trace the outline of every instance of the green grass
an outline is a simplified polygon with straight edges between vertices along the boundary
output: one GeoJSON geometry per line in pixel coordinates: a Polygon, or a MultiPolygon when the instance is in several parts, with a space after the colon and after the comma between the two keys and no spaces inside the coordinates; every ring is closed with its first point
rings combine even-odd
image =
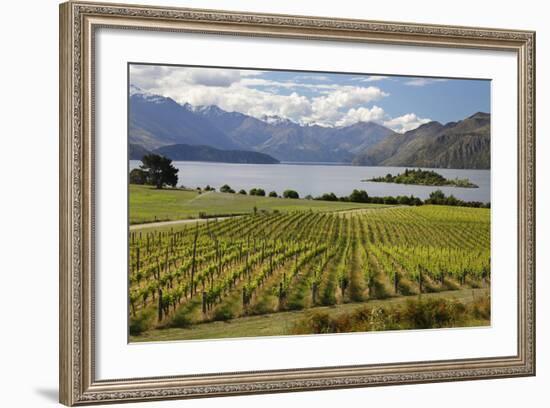
{"type": "MultiPolygon", "coordinates": [[[[139,342],[162,341],[229,338],[282,335],[290,335],[294,325],[308,313],[319,311],[327,312],[332,317],[352,312],[365,306],[387,306],[402,305],[409,299],[419,297],[402,296],[383,300],[373,300],[365,302],[343,304],[335,306],[310,308],[302,311],[281,312],[235,319],[225,322],[218,321],[198,324],[186,329],[176,328],[151,330],[140,335],[130,337],[130,342],[139,342]]],[[[465,304],[469,304],[479,297],[487,294],[487,289],[464,289],[460,290],[425,294],[421,295],[423,299],[433,299],[438,298],[455,299],[465,304]]],[[[491,323],[487,320],[471,320],[460,327],[487,326],[491,323]]]]}
{"type": "Polygon", "coordinates": [[[129,202],[130,224],[139,224],[151,222],[198,218],[201,212],[209,216],[224,215],[234,215],[252,213],[255,206],[258,211],[263,210],[271,211],[275,210],[288,211],[312,209],[318,211],[337,211],[386,207],[386,205],[321,201],[300,199],[292,199],[264,197],[214,192],[204,192],[200,194],[195,191],[176,189],[168,189],[158,190],[149,186],[129,185],[129,202]]]}

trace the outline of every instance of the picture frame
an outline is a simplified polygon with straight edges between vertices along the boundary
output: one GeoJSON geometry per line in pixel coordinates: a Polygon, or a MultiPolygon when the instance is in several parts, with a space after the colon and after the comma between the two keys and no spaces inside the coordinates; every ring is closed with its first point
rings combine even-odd
{"type": "Polygon", "coordinates": [[[68,406],[98,403],[124,402],[331,389],[373,386],[529,376],[535,376],[535,32],[527,31],[297,16],[244,13],[240,12],[81,2],[70,2],[60,4],[60,317],[60,402],[68,406]],[[227,370],[222,372],[162,376],[150,375],[103,379],[97,378],[96,318],[97,284],[96,269],[96,191],[101,187],[96,181],[96,123],[95,74],[96,32],[103,28],[125,31],[137,30],[142,33],[194,33],[231,36],[237,38],[262,38],[311,41],[321,40],[337,44],[368,44],[441,48],[449,50],[476,50],[514,53],[517,63],[517,222],[517,270],[511,266],[509,273],[517,274],[517,352],[510,355],[436,360],[344,365],[245,371],[227,370]]]}

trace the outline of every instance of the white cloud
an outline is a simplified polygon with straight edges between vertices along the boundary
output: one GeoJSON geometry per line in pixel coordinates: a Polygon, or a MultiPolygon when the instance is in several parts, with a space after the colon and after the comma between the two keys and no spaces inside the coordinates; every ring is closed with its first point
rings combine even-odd
{"type": "Polygon", "coordinates": [[[242,77],[250,73],[242,74],[246,71],[229,69],[210,69],[190,67],[185,68],[166,66],[147,66],[131,65],[130,71],[132,79],[132,83],[144,89],[166,89],[184,84],[227,87],[234,83],[241,81],[242,77]]]}
{"type": "Polygon", "coordinates": [[[272,89],[280,88],[291,89],[295,89],[299,88],[306,89],[310,89],[315,91],[330,90],[334,90],[339,88],[342,86],[335,84],[315,84],[302,82],[290,81],[277,81],[261,78],[245,78],[240,81],[242,85],[258,87],[266,87],[272,89]]]}
{"type": "Polygon", "coordinates": [[[297,76],[293,79],[300,80],[306,80],[321,81],[321,82],[325,81],[329,81],[330,79],[328,76],[324,75],[301,75],[297,76]]]}
{"type": "Polygon", "coordinates": [[[417,86],[419,87],[439,82],[446,82],[447,80],[448,79],[430,78],[413,78],[403,83],[406,85],[413,86],[417,86]]]}
{"type": "Polygon", "coordinates": [[[389,76],[375,75],[369,75],[371,76],[353,78],[354,81],[365,82],[375,82],[388,79],[390,78],[389,76]]]}
{"type": "MultiPolygon", "coordinates": [[[[389,117],[381,107],[369,105],[390,95],[377,86],[353,86],[322,82],[330,78],[320,75],[310,75],[319,82],[315,83],[305,81],[309,75],[294,76],[292,81],[279,81],[262,78],[263,71],[156,66],[132,65],[130,69],[132,84],[152,94],[169,97],[182,104],[189,103],[194,106],[207,105],[216,105],[229,112],[236,111],[258,118],[266,116],[277,116],[303,124],[316,124],[322,126],[347,126],[359,122],[374,121],[385,125],[398,132],[405,132],[429,121],[412,113],[396,118],[389,117]],[[286,89],[286,93],[279,93],[281,88],[286,89]],[[301,93],[305,90],[309,91],[307,96],[301,93]]],[[[385,78],[380,76],[364,77],[365,82],[373,82],[385,78]]]]}
{"type": "Polygon", "coordinates": [[[421,125],[427,123],[432,120],[428,118],[421,118],[413,113],[409,113],[404,115],[384,121],[382,124],[387,127],[399,133],[404,133],[410,130],[415,129],[421,125]]]}
{"type": "Polygon", "coordinates": [[[358,122],[367,122],[371,121],[379,123],[384,119],[386,115],[383,109],[375,105],[371,108],[361,107],[357,108],[353,108],[349,109],[343,118],[336,122],[336,126],[348,126],[354,124],[358,122]]]}
{"type": "Polygon", "coordinates": [[[325,95],[312,98],[312,107],[313,113],[311,117],[306,119],[306,121],[322,124],[330,126],[341,120],[344,115],[343,110],[345,110],[379,100],[390,95],[384,92],[379,88],[370,86],[368,87],[342,86],[337,89],[325,95]]]}

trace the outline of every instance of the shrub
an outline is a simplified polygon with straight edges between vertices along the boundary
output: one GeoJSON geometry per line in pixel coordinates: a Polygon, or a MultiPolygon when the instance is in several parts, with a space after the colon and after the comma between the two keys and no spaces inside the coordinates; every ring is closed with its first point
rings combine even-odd
{"type": "Polygon", "coordinates": [[[452,300],[440,299],[429,299],[425,300],[421,299],[416,301],[407,301],[403,314],[403,318],[410,327],[408,328],[419,329],[452,327],[464,319],[466,308],[462,303],[452,300]]]}
{"type": "Polygon", "coordinates": [[[274,197],[274,198],[278,197],[278,195],[275,191],[271,191],[269,194],[269,197],[274,197]]]}
{"type": "Polygon", "coordinates": [[[296,191],[292,190],[286,190],[283,192],[283,196],[284,198],[297,199],[299,198],[299,194],[296,191]]]}
{"type": "Polygon", "coordinates": [[[136,317],[131,317],[130,320],[129,329],[130,335],[135,336],[139,335],[144,332],[148,330],[152,326],[154,319],[155,314],[153,309],[146,309],[138,313],[136,317]]]}
{"type": "Polygon", "coordinates": [[[266,195],[265,190],[264,190],[260,188],[253,188],[249,191],[249,195],[258,196],[264,196],[266,195]]]}
{"type": "Polygon", "coordinates": [[[366,191],[364,190],[360,190],[354,189],[353,191],[348,198],[350,202],[368,203],[369,201],[369,197],[366,191]]]}
{"type": "Polygon", "coordinates": [[[225,184],[224,185],[220,187],[219,191],[223,193],[235,193],[235,192],[229,185],[225,184]]]}
{"type": "Polygon", "coordinates": [[[240,189],[238,193],[242,195],[246,195],[247,193],[244,189],[240,189]]]}
{"type": "Polygon", "coordinates": [[[214,310],[213,319],[213,320],[220,321],[226,321],[231,319],[234,317],[234,313],[230,306],[228,304],[220,306],[214,310]]]}
{"type": "Polygon", "coordinates": [[[332,333],[333,331],[331,324],[331,318],[327,312],[314,311],[314,312],[307,313],[305,317],[295,324],[292,330],[293,334],[315,334],[332,333]]]}
{"type": "Polygon", "coordinates": [[[490,316],[490,299],[487,295],[475,300],[471,305],[467,306],[460,302],[453,299],[446,299],[440,298],[409,300],[405,305],[399,306],[390,305],[373,307],[363,306],[351,312],[345,312],[332,317],[328,312],[323,311],[309,312],[301,319],[297,321],[291,329],[292,334],[314,334],[366,331],[375,331],[405,329],[420,329],[454,327],[463,324],[469,325],[471,317],[480,320],[488,320],[490,316]]]}
{"type": "Polygon", "coordinates": [[[482,296],[475,299],[473,303],[470,306],[472,316],[477,319],[490,320],[491,316],[491,300],[489,295],[485,295],[487,296],[482,296]]]}
{"type": "MultiPolygon", "coordinates": [[[[321,196],[317,198],[317,200],[330,201],[338,201],[338,197],[335,194],[331,192],[332,193],[326,193],[321,196]]],[[[357,191],[356,189],[355,191],[357,191]]]]}
{"type": "Polygon", "coordinates": [[[129,183],[132,184],[142,185],[147,184],[147,177],[148,173],[142,169],[136,168],[131,171],[130,170],[129,179],[129,183]]]}
{"type": "Polygon", "coordinates": [[[186,328],[192,325],[193,321],[189,314],[189,310],[187,308],[183,307],[179,309],[178,309],[173,317],[170,325],[171,327],[186,328]]]}
{"type": "Polygon", "coordinates": [[[252,315],[260,315],[265,314],[272,313],[277,311],[277,302],[275,296],[263,296],[255,303],[249,308],[248,313],[252,315]]]}

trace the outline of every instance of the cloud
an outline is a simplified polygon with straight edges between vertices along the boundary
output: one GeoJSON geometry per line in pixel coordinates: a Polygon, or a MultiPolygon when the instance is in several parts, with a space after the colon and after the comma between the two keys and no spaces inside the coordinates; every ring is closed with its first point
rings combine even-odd
{"type": "Polygon", "coordinates": [[[370,86],[368,87],[342,86],[337,89],[325,95],[312,98],[312,107],[313,113],[311,117],[306,119],[308,121],[321,124],[327,126],[332,126],[344,116],[343,110],[345,110],[379,100],[390,95],[377,87],[370,86]]]}
{"type": "Polygon", "coordinates": [[[369,75],[371,76],[353,78],[352,80],[362,82],[375,82],[383,80],[390,79],[390,77],[389,76],[373,75],[369,75]]]}
{"type": "MultiPolygon", "coordinates": [[[[383,108],[372,104],[390,95],[377,86],[359,86],[341,85],[334,83],[322,83],[331,78],[323,75],[305,75],[293,76],[291,80],[274,80],[264,77],[265,71],[136,65],[130,65],[130,83],[152,94],[171,98],[181,104],[188,103],[194,106],[207,105],[216,105],[229,112],[240,112],[258,118],[266,116],[278,116],[303,124],[316,124],[322,126],[347,126],[355,123],[372,121],[383,124],[398,132],[410,130],[430,120],[419,117],[412,113],[396,118],[392,118],[384,112],[383,108]],[[316,82],[307,82],[306,77],[316,78],[316,82]],[[281,93],[281,88],[287,91],[281,93]]],[[[380,75],[363,78],[367,82],[380,81],[380,75]]]]}
{"type": "Polygon", "coordinates": [[[293,78],[296,80],[309,80],[325,82],[330,80],[330,78],[328,76],[324,75],[300,75],[293,78]]]}
{"type": "Polygon", "coordinates": [[[428,118],[422,118],[418,117],[415,113],[409,113],[404,115],[387,120],[382,123],[385,126],[399,133],[404,133],[410,130],[415,129],[423,124],[427,123],[432,120],[428,118]]]}
{"type": "Polygon", "coordinates": [[[323,91],[334,90],[340,88],[341,86],[337,84],[322,84],[302,82],[292,81],[276,81],[263,78],[245,78],[240,81],[242,85],[257,87],[264,87],[274,89],[278,88],[291,89],[308,89],[319,92],[323,91]]]}
{"type": "Polygon", "coordinates": [[[371,108],[362,107],[356,108],[352,108],[348,110],[343,118],[336,122],[336,126],[348,126],[354,124],[358,122],[368,122],[370,121],[379,123],[382,122],[386,115],[383,109],[375,105],[371,108]]]}
{"type": "Polygon", "coordinates": [[[243,70],[223,69],[210,69],[189,67],[183,68],[179,67],[131,65],[130,71],[132,83],[142,88],[164,89],[172,87],[177,87],[182,84],[212,86],[227,87],[234,83],[239,82],[243,76],[248,76],[250,73],[243,70]]]}
{"type": "Polygon", "coordinates": [[[419,87],[428,85],[439,82],[446,82],[447,80],[448,79],[428,78],[414,78],[404,82],[405,85],[411,86],[415,86],[419,87]]]}

